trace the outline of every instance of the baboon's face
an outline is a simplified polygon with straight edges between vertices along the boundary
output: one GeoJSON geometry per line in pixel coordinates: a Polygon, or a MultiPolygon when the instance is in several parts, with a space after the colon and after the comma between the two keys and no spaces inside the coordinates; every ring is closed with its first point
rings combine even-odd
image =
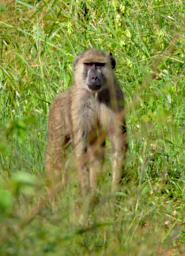
{"type": "Polygon", "coordinates": [[[89,90],[93,91],[97,91],[101,89],[106,86],[110,75],[113,73],[113,69],[115,68],[115,59],[110,55],[108,55],[95,49],[91,49],[86,51],[82,54],[78,56],[74,64],[75,69],[76,77],[75,79],[77,83],[80,78],[83,82],[83,86],[89,90]]]}
{"type": "Polygon", "coordinates": [[[84,79],[87,81],[85,82],[89,89],[93,91],[99,90],[105,83],[106,82],[106,78],[104,74],[105,63],[91,62],[89,63],[84,63],[84,79]]]}

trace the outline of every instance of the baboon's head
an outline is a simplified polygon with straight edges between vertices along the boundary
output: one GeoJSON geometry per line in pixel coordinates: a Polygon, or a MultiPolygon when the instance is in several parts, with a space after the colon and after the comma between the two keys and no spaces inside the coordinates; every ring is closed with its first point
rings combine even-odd
{"type": "Polygon", "coordinates": [[[112,54],[106,54],[103,52],[99,51],[95,49],[89,49],[84,52],[77,57],[74,63],[74,74],[75,84],[78,86],[82,86],[87,89],[92,91],[96,91],[100,90],[106,86],[108,81],[112,81],[114,76],[114,72],[113,69],[114,69],[116,65],[116,61],[115,60],[112,56],[112,54]]]}

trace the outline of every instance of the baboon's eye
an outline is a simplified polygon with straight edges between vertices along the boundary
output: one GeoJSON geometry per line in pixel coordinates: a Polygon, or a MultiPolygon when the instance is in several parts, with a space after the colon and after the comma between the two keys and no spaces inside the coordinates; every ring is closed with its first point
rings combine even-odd
{"type": "Polygon", "coordinates": [[[84,63],[84,65],[88,68],[95,66],[96,67],[104,67],[105,65],[105,63],[93,62],[89,62],[91,63],[84,63]]]}
{"type": "Polygon", "coordinates": [[[105,63],[95,63],[95,66],[98,67],[104,67],[105,65],[105,63]]]}
{"type": "Polygon", "coordinates": [[[92,67],[94,64],[95,63],[84,63],[84,65],[88,68],[92,67]]]}

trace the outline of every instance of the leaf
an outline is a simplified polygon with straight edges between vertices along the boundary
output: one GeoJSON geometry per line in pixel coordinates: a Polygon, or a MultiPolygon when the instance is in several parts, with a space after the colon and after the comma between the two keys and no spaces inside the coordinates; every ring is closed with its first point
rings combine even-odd
{"type": "Polygon", "coordinates": [[[13,177],[12,176],[14,182],[20,185],[27,185],[31,186],[36,185],[37,181],[36,182],[36,178],[35,176],[25,172],[18,172],[14,174],[13,177]]]}
{"type": "Polygon", "coordinates": [[[11,191],[6,190],[1,188],[0,191],[0,214],[4,213],[8,213],[11,209],[13,205],[13,198],[11,193],[9,192],[11,191]]]}

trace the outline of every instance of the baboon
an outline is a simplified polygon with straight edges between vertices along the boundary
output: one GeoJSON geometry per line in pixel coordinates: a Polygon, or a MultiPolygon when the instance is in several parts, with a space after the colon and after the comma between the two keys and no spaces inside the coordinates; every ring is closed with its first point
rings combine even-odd
{"type": "Polygon", "coordinates": [[[46,170],[51,178],[52,176],[59,177],[64,166],[63,160],[65,155],[65,149],[71,143],[75,153],[75,155],[81,191],[83,195],[91,191],[96,190],[97,181],[97,177],[100,170],[100,163],[104,156],[104,151],[105,141],[107,137],[110,139],[112,147],[112,191],[116,191],[119,187],[122,177],[123,165],[127,148],[127,137],[124,113],[124,96],[122,91],[117,82],[114,72],[116,62],[112,55],[95,49],[88,49],[77,57],[74,63],[74,83],[67,91],[58,95],[54,100],[50,108],[48,126],[48,143],[46,157],[46,170]]]}

